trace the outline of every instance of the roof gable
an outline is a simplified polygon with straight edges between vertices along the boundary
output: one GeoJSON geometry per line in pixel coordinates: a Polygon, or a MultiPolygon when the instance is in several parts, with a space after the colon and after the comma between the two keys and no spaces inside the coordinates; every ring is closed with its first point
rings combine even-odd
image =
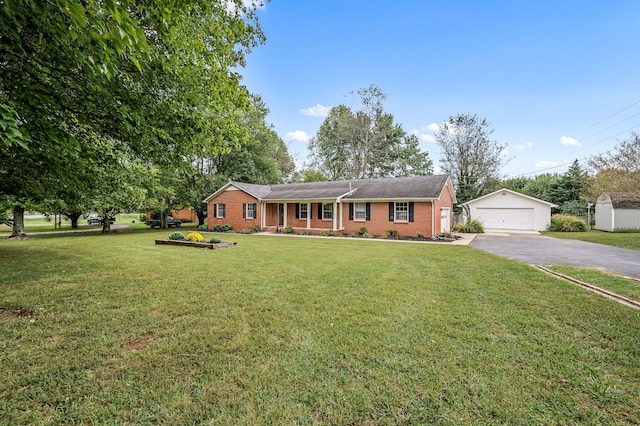
{"type": "Polygon", "coordinates": [[[493,197],[501,193],[506,193],[520,197],[552,207],[558,207],[557,205],[537,198],[533,197],[514,191],[504,188],[503,188],[489,194],[479,197],[461,204],[463,206],[469,205],[488,198],[493,197]]]}

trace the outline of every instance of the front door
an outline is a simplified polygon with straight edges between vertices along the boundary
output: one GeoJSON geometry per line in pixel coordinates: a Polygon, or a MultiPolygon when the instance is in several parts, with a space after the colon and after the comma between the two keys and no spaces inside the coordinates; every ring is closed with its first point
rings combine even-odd
{"type": "Polygon", "coordinates": [[[284,204],[282,203],[281,202],[278,206],[278,226],[284,226],[284,217],[285,213],[284,204]]]}
{"type": "Polygon", "coordinates": [[[449,208],[442,208],[441,211],[441,233],[446,233],[450,232],[451,228],[450,227],[450,212],[449,208]]]}

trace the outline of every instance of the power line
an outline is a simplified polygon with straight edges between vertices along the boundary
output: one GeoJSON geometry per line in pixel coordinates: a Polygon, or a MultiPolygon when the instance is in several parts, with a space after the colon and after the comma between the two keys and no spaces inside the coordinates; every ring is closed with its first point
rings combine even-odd
{"type": "Polygon", "coordinates": [[[640,103],[640,100],[639,100],[620,110],[601,120],[579,131],[578,131],[576,135],[578,135],[585,131],[590,129],[615,116],[640,103]]]}

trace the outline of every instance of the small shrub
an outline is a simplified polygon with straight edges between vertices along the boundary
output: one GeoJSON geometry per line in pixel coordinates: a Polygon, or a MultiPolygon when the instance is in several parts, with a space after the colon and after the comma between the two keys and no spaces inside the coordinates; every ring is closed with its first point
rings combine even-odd
{"type": "Polygon", "coordinates": [[[249,228],[251,231],[255,233],[262,232],[262,228],[258,225],[254,225],[253,227],[249,228]]]}
{"type": "Polygon", "coordinates": [[[366,232],[363,235],[362,233],[362,237],[367,238],[371,238],[374,236],[370,233],[366,232]]]}
{"type": "Polygon", "coordinates": [[[334,236],[335,234],[336,233],[332,230],[329,230],[328,235],[330,236],[334,236]]]}
{"type": "Polygon", "coordinates": [[[368,232],[367,228],[363,225],[360,225],[357,229],[357,231],[356,231],[359,236],[362,236],[368,232]]]}
{"type": "Polygon", "coordinates": [[[322,231],[318,234],[321,236],[326,236],[326,235],[325,231],[322,231]]]}
{"type": "Polygon", "coordinates": [[[216,232],[222,232],[222,226],[219,224],[215,224],[213,227],[213,231],[216,232]]]}
{"type": "Polygon", "coordinates": [[[195,232],[191,232],[186,235],[186,240],[194,242],[200,242],[204,240],[203,236],[199,233],[195,232]]]}
{"type": "Polygon", "coordinates": [[[249,228],[250,229],[244,229],[236,231],[237,234],[251,234],[255,232],[253,230],[249,228]]]}
{"type": "Polygon", "coordinates": [[[185,235],[180,232],[173,232],[169,237],[170,240],[185,240],[185,235]]]}
{"type": "Polygon", "coordinates": [[[200,231],[204,232],[208,231],[208,226],[206,224],[202,224],[197,227],[197,230],[200,231]]]}
{"type": "Polygon", "coordinates": [[[556,214],[551,217],[551,223],[548,231],[557,232],[587,232],[587,225],[585,221],[577,217],[568,215],[556,214]]]}
{"type": "Polygon", "coordinates": [[[189,219],[180,219],[180,220],[183,224],[186,223],[193,223],[193,221],[189,219]]]}
{"type": "Polygon", "coordinates": [[[396,229],[392,228],[386,228],[385,231],[389,237],[394,238],[398,236],[398,232],[396,229]]]}
{"type": "Polygon", "coordinates": [[[222,241],[219,239],[214,237],[210,239],[209,242],[215,244],[219,243],[222,241]]]}
{"type": "Polygon", "coordinates": [[[146,214],[142,213],[144,214],[140,214],[139,219],[139,221],[144,223],[145,222],[147,221],[147,217],[146,214]]]}
{"type": "Polygon", "coordinates": [[[294,231],[293,227],[289,225],[284,228],[284,232],[287,234],[292,234],[294,231]]]}
{"type": "Polygon", "coordinates": [[[416,233],[417,238],[424,238],[424,234],[422,232],[418,231],[416,233]]]}
{"type": "Polygon", "coordinates": [[[233,228],[231,224],[225,224],[224,226],[223,224],[221,228],[222,232],[229,232],[233,230],[233,228]]]}
{"type": "Polygon", "coordinates": [[[454,232],[467,233],[484,233],[484,229],[482,223],[476,219],[469,219],[464,223],[454,225],[452,229],[454,232]]]}

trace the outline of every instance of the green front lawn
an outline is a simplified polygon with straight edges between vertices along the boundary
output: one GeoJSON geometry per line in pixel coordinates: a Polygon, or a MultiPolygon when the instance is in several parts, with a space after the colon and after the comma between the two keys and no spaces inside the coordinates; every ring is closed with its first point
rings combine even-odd
{"type": "Polygon", "coordinates": [[[556,238],[565,239],[573,239],[596,243],[629,249],[640,250],[640,233],[636,232],[632,233],[614,233],[595,230],[591,230],[586,232],[543,232],[544,235],[556,238]]]}
{"type": "Polygon", "coordinates": [[[224,235],[223,241],[238,241],[236,249],[210,250],[154,245],[154,238],[169,231],[109,235],[83,235],[0,242],[0,386],[0,417],[5,423],[254,424],[627,424],[640,424],[640,313],[527,266],[470,247],[333,239],[224,235]],[[20,306],[22,316],[7,312],[20,306]]]}

